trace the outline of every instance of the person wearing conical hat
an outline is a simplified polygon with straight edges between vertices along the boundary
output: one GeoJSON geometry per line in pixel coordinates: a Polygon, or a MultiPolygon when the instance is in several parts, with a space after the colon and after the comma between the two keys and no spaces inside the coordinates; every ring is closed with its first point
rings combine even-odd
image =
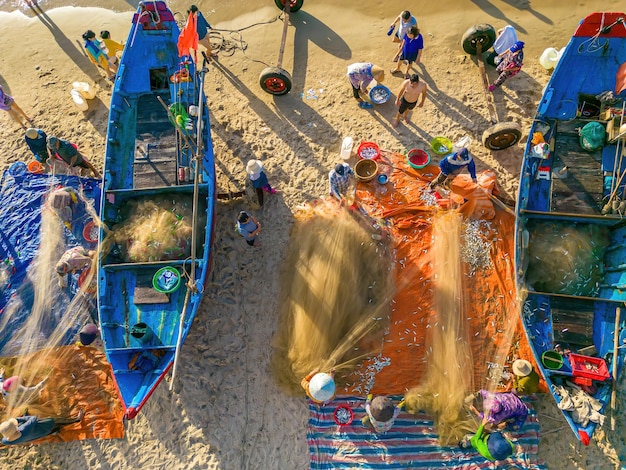
{"type": "Polygon", "coordinates": [[[264,191],[272,194],[276,194],[276,189],[272,188],[264,171],[264,167],[261,161],[253,159],[246,164],[246,171],[256,191],[258,201],[260,206],[263,206],[264,200],[264,191]]]}
{"type": "Polygon", "coordinates": [[[368,86],[374,79],[379,83],[384,81],[384,70],[380,67],[368,62],[366,63],[355,63],[348,66],[348,71],[347,75],[352,86],[353,96],[357,100],[359,107],[366,109],[368,108],[372,108],[373,105],[362,98],[360,93],[367,95],[368,93],[368,86]]]}
{"type": "Polygon", "coordinates": [[[513,362],[512,368],[514,375],[513,387],[516,392],[521,395],[534,395],[539,389],[540,377],[534,369],[529,361],[522,359],[518,359],[513,362]]]}
{"type": "Polygon", "coordinates": [[[336,388],[334,378],[334,370],[331,370],[330,373],[320,372],[318,368],[316,368],[309,373],[301,382],[301,386],[305,391],[307,397],[316,403],[321,404],[329,403],[335,396],[336,388]]]}

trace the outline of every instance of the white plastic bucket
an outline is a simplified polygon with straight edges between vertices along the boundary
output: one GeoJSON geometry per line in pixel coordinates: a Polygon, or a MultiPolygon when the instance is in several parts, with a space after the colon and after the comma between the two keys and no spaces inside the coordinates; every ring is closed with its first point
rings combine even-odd
{"type": "Polygon", "coordinates": [[[560,55],[556,48],[551,47],[544,50],[539,59],[539,62],[542,67],[547,70],[551,70],[555,67],[560,55]]]}
{"type": "Polygon", "coordinates": [[[88,109],[88,105],[86,101],[78,90],[74,89],[70,92],[73,101],[76,106],[82,111],[86,111],[88,109]]]}
{"type": "Polygon", "coordinates": [[[354,143],[353,138],[349,136],[348,136],[343,139],[340,155],[342,159],[347,160],[351,158],[352,151],[354,143]]]}
{"type": "Polygon", "coordinates": [[[95,98],[96,92],[93,87],[87,83],[83,82],[73,82],[73,89],[77,91],[86,99],[91,99],[95,98]]]}
{"type": "Polygon", "coordinates": [[[467,136],[465,136],[453,144],[452,151],[455,152],[463,148],[469,147],[470,144],[471,146],[472,141],[471,137],[467,136]]]}

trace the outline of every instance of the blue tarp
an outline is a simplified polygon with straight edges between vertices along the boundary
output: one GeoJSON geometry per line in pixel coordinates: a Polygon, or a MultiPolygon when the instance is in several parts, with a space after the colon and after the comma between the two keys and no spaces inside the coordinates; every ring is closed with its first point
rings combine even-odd
{"type": "MultiPolygon", "coordinates": [[[[9,325],[0,332],[0,351],[5,355],[2,349],[10,338],[11,332],[18,328],[28,316],[33,302],[33,288],[27,277],[28,268],[35,258],[40,244],[41,214],[47,193],[59,187],[71,187],[84,194],[85,199],[99,212],[101,180],[64,175],[55,175],[26,173],[15,177],[5,170],[0,183],[0,316],[12,299],[18,296],[22,306],[13,316],[9,325]]],[[[71,232],[65,227],[65,242],[68,247],[82,245],[89,249],[95,249],[98,243],[86,241],[83,236],[84,226],[91,221],[91,217],[86,211],[86,204],[80,200],[74,207],[71,232]]],[[[68,299],[75,293],[77,276],[68,282],[68,299]]],[[[53,314],[61,315],[68,304],[67,300],[54,306],[59,310],[53,314]]],[[[71,337],[67,337],[67,342],[71,342],[71,337]]]]}

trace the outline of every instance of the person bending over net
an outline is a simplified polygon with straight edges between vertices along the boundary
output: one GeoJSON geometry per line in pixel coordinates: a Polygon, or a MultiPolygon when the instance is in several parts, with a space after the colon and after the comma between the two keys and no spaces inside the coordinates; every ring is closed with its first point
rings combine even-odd
{"type": "Polygon", "coordinates": [[[5,400],[12,394],[23,397],[26,401],[34,395],[39,393],[45,385],[46,379],[33,386],[25,386],[21,384],[21,378],[18,376],[12,376],[5,379],[4,376],[5,372],[5,368],[0,368],[0,386],[2,395],[5,400]]]}
{"type": "Polygon", "coordinates": [[[59,276],[59,286],[64,289],[67,285],[66,276],[88,268],[91,266],[95,251],[87,249],[81,246],[76,246],[65,251],[61,258],[55,267],[56,271],[59,276]]]}
{"type": "Polygon", "coordinates": [[[487,418],[484,418],[476,433],[467,435],[459,442],[459,446],[463,449],[473,448],[489,461],[498,461],[505,460],[513,454],[515,449],[513,443],[500,432],[495,432],[491,433],[486,430],[487,418]]]}

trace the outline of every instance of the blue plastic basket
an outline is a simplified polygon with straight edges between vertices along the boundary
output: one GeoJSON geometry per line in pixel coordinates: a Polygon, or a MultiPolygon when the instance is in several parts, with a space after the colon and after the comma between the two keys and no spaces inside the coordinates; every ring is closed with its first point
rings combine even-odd
{"type": "Polygon", "coordinates": [[[369,95],[371,101],[375,104],[382,104],[386,103],[389,99],[391,95],[391,91],[385,85],[378,84],[371,89],[369,95]]]}

